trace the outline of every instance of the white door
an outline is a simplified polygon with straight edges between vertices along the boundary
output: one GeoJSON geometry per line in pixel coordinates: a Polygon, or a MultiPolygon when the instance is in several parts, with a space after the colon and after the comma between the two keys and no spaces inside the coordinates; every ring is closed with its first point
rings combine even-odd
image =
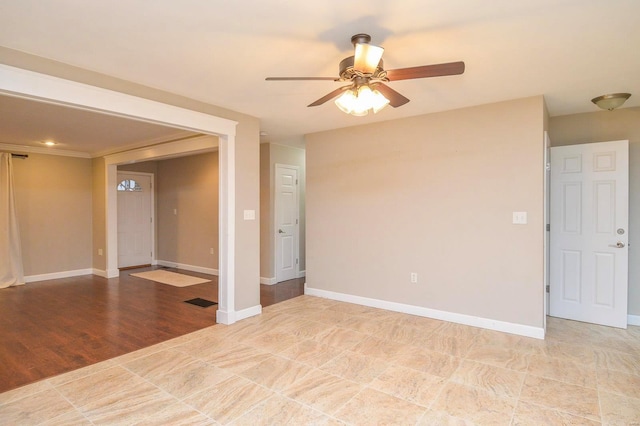
{"type": "Polygon", "coordinates": [[[276,281],[280,282],[296,278],[298,273],[298,167],[282,165],[276,165],[275,177],[276,197],[275,201],[276,263],[276,281]]]}
{"type": "Polygon", "coordinates": [[[152,188],[151,181],[152,177],[150,174],[118,172],[117,202],[118,210],[118,268],[124,268],[134,266],[148,265],[152,263],[152,188]]]}
{"type": "Polygon", "coordinates": [[[628,262],[628,140],[557,147],[551,148],[551,156],[550,315],[575,320],[623,328],[627,327],[628,262]]]}

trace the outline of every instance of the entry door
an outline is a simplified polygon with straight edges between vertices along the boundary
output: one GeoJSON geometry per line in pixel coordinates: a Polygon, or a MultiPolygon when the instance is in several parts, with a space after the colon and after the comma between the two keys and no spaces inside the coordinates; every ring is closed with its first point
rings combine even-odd
{"type": "Polygon", "coordinates": [[[276,165],[275,179],[276,181],[276,198],[275,202],[276,220],[275,226],[276,236],[276,281],[279,282],[292,279],[297,278],[298,262],[298,231],[299,227],[298,220],[298,170],[295,166],[276,165]]]}
{"type": "Polygon", "coordinates": [[[134,266],[148,265],[152,263],[152,200],[151,175],[146,174],[118,172],[118,177],[117,198],[118,212],[118,267],[122,268],[134,266]]]}
{"type": "Polygon", "coordinates": [[[628,141],[616,141],[551,148],[551,162],[550,309],[550,315],[575,320],[623,328],[627,327],[628,262],[628,141]]]}

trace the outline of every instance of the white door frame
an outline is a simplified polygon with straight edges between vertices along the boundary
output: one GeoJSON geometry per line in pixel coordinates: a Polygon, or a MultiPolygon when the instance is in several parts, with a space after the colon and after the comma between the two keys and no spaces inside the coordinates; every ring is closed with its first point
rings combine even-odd
{"type": "MultiPolygon", "coordinates": [[[[235,298],[235,140],[237,122],[219,117],[69,80],[6,65],[0,63],[0,94],[117,116],[205,134],[218,136],[220,170],[219,213],[220,244],[219,253],[219,294],[217,322],[231,324],[236,321],[235,298]]],[[[110,162],[105,156],[106,192],[106,278],[118,277],[117,260],[117,199],[115,188],[117,177],[117,165],[128,161],[142,161],[160,157],[172,151],[174,155],[186,154],[190,149],[174,145],[170,147],[151,147],[111,156],[110,162]]],[[[209,142],[209,149],[214,149],[209,142]]]]}
{"type": "Polygon", "coordinates": [[[543,200],[544,217],[543,240],[544,265],[543,270],[544,276],[543,303],[544,309],[543,324],[543,328],[546,334],[546,322],[549,309],[549,293],[547,290],[550,280],[550,248],[549,244],[550,240],[550,233],[549,229],[550,223],[550,173],[551,169],[550,158],[550,153],[551,143],[547,130],[544,133],[544,152],[543,156],[544,160],[543,171],[544,175],[543,180],[544,187],[543,191],[544,195],[543,200]]]}
{"type": "MultiPolygon", "coordinates": [[[[300,177],[300,170],[299,166],[280,163],[276,163],[274,170],[274,186],[275,190],[274,211],[274,231],[275,235],[274,242],[274,274],[276,283],[278,283],[278,261],[279,257],[278,252],[278,241],[277,231],[279,222],[278,217],[278,210],[279,192],[277,182],[278,169],[283,168],[287,168],[296,170],[296,174],[299,181],[300,177]]],[[[295,248],[298,261],[295,268],[296,278],[298,278],[300,274],[300,266],[299,262],[300,256],[300,233],[299,229],[300,225],[299,223],[300,211],[300,195],[299,186],[296,182],[296,217],[297,223],[295,229],[295,248]]]]}
{"type": "MultiPolygon", "coordinates": [[[[151,260],[151,264],[156,265],[156,249],[155,245],[156,233],[155,205],[155,175],[152,173],[144,172],[140,172],[121,170],[117,170],[117,174],[121,173],[131,175],[147,176],[150,177],[151,186],[150,197],[150,202],[151,206],[150,210],[151,220],[150,227],[151,225],[150,242],[152,253],[151,260]]],[[[118,176],[117,181],[121,180],[118,176]]]]}

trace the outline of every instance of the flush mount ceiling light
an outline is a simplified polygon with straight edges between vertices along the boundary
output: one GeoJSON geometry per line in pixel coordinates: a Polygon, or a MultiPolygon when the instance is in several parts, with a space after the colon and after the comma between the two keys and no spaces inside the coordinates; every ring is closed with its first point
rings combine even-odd
{"type": "Polygon", "coordinates": [[[55,146],[56,144],[56,143],[50,140],[46,140],[48,141],[40,142],[43,144],[47,146],[55,146]]]}
{"type": "Polygon", "coordinates": [[[612,94],[609,94],[596,97],[590,100],[600,108],[611,111],[622,106],[627,99],[632,95],[628,93],[616,93],[612,94]]]}
{"type": "Polygon", "coordinates": [[[387,105],[395,108],[407,104],[410,100],[384,83],[402,80],[455,75],[463,74],[466,65],[462,61],[397,69],[385,70],[382,58],[384,48],[370,44],[371,38],[368,34],[360,34],[352,35],[351,41],[354,47],[354,55],[343,59],[339,65],[339,77],[267,77],[267,81],[292,81],[323,80],[351,83],[347,86],[342,86],[307,106],[312,107],[321,105],[328,101],[338,97],[335,102],[339,109],[346,113],[359,116],[367,115],[369,111],[378,112],[387,105]]]}

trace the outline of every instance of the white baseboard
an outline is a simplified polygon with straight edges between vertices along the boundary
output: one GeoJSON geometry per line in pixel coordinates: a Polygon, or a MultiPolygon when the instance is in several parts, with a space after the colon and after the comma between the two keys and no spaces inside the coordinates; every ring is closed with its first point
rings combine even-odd
{"type": "Polygon", "coordinates": [[[219,308],[216,313],[216,322],[221,324],[230,325],[236,322],[262,313],[262,305],[256,305],[249,308],[237,311],[224,311],[219,308]]]}
{"type": "Polygon", "coordinates": [[[262,312],[262,306],[260,305],[256,305],[251,307],[237,311],[236,311],[235,315],[236,317],[236,321],[239,321],[253,316],[260,315],[262,312]]]}
{"type": "Polygon", "coordinates": [[[209,268],[191,265],[161,260],[156,260],[157,265],[168,267],[181,269],[189,271],[219,276],[219,271],[216,269],[209,268]]]}
{"type": "Polygon", "coordinates": [[[269,285],[275,285],[277,282],[275,277],[271,278],[260,277],[260,284],[269,285]]]}
{"type": "Polygon", "coordinates": [[[628,322],[627,320],[628,325],[640,326],[640,315],[628,315],[628,322]]]}
{"type": "Polygon", "coordinates": [[[394,311],[451,322],[518,335],[540,339],[544,339],[544,328],[524,325],[506,322],[484,318],[438,310],[417,306],[358,296],[312,288],[305,285],[305,294],[324,298],[394,311]]]}
{"type": "Polygon", "coordinates": [[[85,275],[92,275],[95,271],[89,267],[88,269],[84,269],[65,271],[44,274],[25,276],[25,283],[35,282],[42,281],[65,278],[80,276],[85,275]]]}
{"type": "Polygon", "coordinates": [[[96,275],[104,278],[108,278],[107,271],[94,268],[92,270],[93,275],[96,275]]]}
{"type": "Polygon", "coordinates": [[[298,278],[302,278],[306,276],[306,270],[300,270],[302,271],[298,271],[297,279],[298,278]]]}

